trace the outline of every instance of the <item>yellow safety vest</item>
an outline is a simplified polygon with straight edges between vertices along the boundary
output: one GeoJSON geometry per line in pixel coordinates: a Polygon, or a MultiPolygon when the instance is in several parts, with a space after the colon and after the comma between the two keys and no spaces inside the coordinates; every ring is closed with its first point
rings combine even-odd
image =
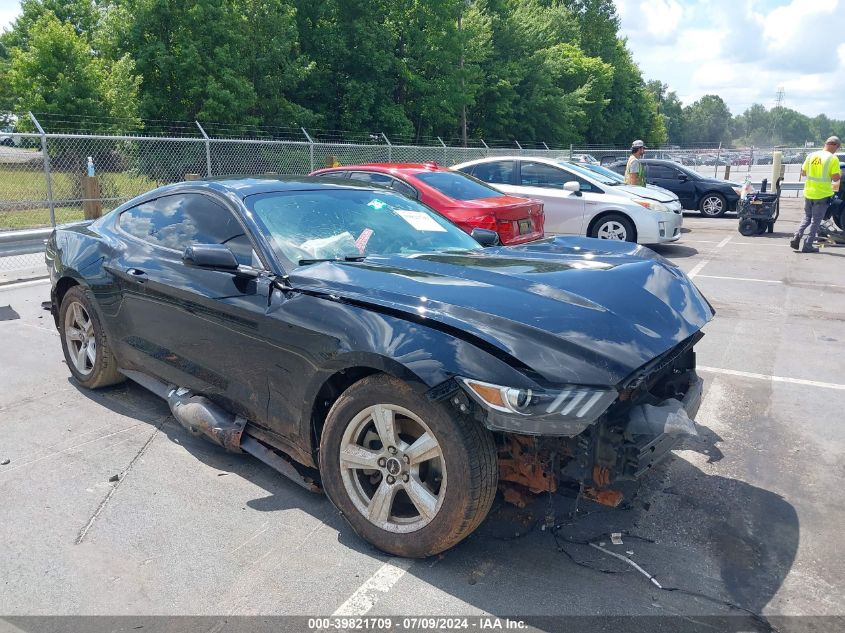
{"type": "Polygon", "coordinates": [[[813,200],[828,198],[833,196],[832,184],[830,175],[832,163],[836,163],[834,173],[839,173],[839,162],[836,156],[824,150],[819,150],[809,155],[805,160],[802,169],[806,174],[806,180],[804,188],[804,194],[805,198],[813,200]]]}

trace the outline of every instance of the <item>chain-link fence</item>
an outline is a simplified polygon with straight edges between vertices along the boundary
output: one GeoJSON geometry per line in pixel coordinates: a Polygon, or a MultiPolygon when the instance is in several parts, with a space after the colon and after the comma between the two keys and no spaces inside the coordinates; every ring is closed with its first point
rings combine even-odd
{"type": "MultiPolygon", "coordinates": [[[[235,175],[306,174],[325,165],[379,162],[434,162],[448,166],[476,158],[497,155],[516,155],[593,161],[607,165],[628,159],[628,148],[593,146],[551,148],[544,144],[521,144],[517,141],[490,143],[475,139],[468,148],[455,139],[390,139],[384,134],[361,135],[288,128],[237,129],[213,124],[203,127],[200,123],[162,124],[123,135],[104,135],[101,124],[87,127],[63,120],[61,125],[45,122],[46,130],[32,114],[16,118],[35,128],[35,132],[0,132],[0,273],[23,262],[35,265],[41,254],[23,253],[10,232],[37,229],[98,216],[141,193],[163,184],[199,178],[235,175]]],[[[673,148],[648,151],[647,156],[674,160],[710,177],[744,178],[747,173],[757,182],[770,175],[773,150],[756,148],[728,149],[717,147],[673,148]]],[[[797,180],[801,162],[811,148],[778,148],[782,153],[787,180],[797,180]]],[[[32,240],[33,236],[25,233],[21,240],[32,240]]]]}

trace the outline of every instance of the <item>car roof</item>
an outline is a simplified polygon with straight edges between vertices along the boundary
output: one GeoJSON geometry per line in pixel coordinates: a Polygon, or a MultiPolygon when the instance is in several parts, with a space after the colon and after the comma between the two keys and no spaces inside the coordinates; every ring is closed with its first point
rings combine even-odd
{"type": "Polygon", "coordinates": [[[404,174],[411,175],[419,173],[439,171],[453,171],[449,168],[432,161],[417,163],[365,163],[348,165],[344,165],[316,170],[319,174],[346,171],[367,170],[381,173],[396,174],[404,174]]]}

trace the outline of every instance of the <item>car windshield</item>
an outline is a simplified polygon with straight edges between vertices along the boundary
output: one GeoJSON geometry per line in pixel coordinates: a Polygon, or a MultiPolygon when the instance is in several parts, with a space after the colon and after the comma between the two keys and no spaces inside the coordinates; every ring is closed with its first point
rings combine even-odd
{"type": "Polygon", "coordinates": [[[359,189],[322,189],[302,191],[278,192],[248,196],[245,201],[263,230],[270,244],[282,261],[298,265],[320,260],[356,259],[370,255],[408,254],[449,251],[470,251],[482,248],[475,240],[443,217],[421,204],[391,192],[359,189]]]}
{"type": "Polygon", "coordinates": [[[616,185],[620,184],[624,184],[624,177],[617,173],[607,168],[600,165],[588,164],[583,166],[585,167],[595,174],[599,174],[612,182],[605,184],[612,184],[616,185]]]}
{"type": "Polygon", "coordinates": [[[466,174],[454,171],[428,171],[414,174],[414,177],[449,197],[456,200],[471,200],[500,197],[504,194],[477,179],[466,174]]]}
{"type": "Polygon", "coordinates": [[[596,181],[604,185],[614,185],[619,184],[619,181],[615,178],[610,177],[598,171],[594,171],[592,168],[597,166],[585,163],[581,164],[577,164],[560,161],[558,164],[565,168],[596,181]]]}

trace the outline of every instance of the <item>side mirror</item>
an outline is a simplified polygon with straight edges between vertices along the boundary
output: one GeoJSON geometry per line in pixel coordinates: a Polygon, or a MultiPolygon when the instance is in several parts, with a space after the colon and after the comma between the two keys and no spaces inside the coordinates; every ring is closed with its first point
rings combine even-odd
{"type": "Polygon", "coordinates": [[[196,244],[186,248],[182,257],[183,263],[194,266],[208,268],[237,271],[239,265],[237,259],[230,249],[224,245],[218,244],[196,244]]]}
{"type": "Polygon", "coordinates": [[[571,181],[564,184],[563,189],[577,195],[581,192],[580,184],[576,181],[571,181]]]}
{"type": "Polygon", "coordinates": [[[679,174],[678,176],[678,180],[682,182],[686,182],[688,180],[688,176],[685,174],[679,174]]]}
{"type": "Polygon", "coordinates": [[[499,235],[495,231],[478,228],[474,228],[471,232],[471,237],[475,239],[482,247],[491,247],[500,245],[499,235]]]}

